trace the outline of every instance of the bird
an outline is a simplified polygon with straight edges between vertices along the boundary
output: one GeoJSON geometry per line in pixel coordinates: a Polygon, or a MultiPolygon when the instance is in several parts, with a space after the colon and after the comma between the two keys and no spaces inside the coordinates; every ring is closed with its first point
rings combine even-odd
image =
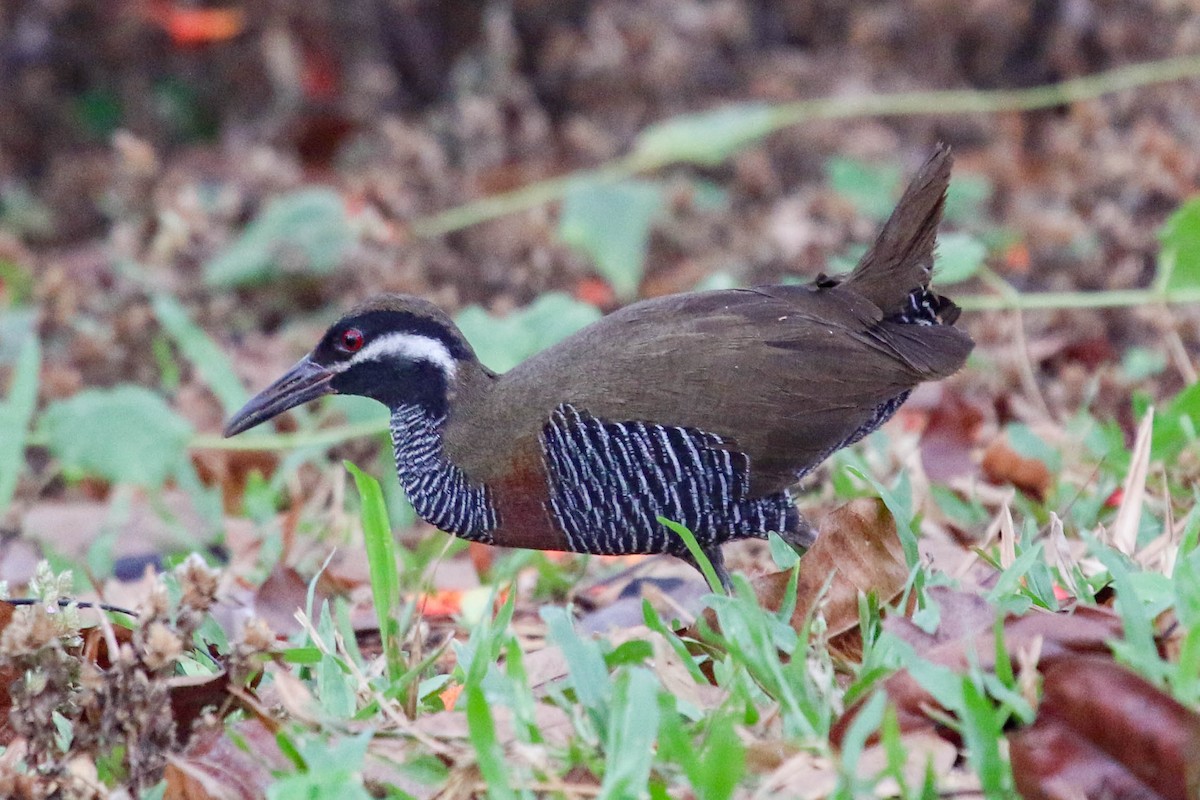
{"type": "Polygon", "coordinates": [[[816,530],[798,510],[792,494],[798,482],[834,452],[863,438],[890,418],[919,383],[947,378],[965,363],[974,341],[955,324],[961,309],[931,289],[935,243],[953,162],[949,148],[940,144],[915,175],[872,245],[848,275],[819,275],[810,283],[683,293],[627,304],[500,375],[483,365],[460,330],[440,307],[413,295],[380,295],[355,306],[328,329],[312,351],[229,419],[223,435],[235,436],[295,406],[332,393],[372,397],[390,410],[390,431],[399,481],[418,515],[446,533],[488,545],[597,554],[670,554],[699,567],[682,538],[659,519],[686,525],[727,590],[732,584],[720,550],[725,542],[776,533],[801,553],[815,542],[816,530]]]}

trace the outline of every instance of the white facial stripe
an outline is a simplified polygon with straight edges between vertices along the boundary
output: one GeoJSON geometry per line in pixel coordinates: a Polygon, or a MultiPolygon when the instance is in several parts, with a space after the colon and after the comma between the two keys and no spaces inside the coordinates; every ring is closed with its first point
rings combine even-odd
{"type": "Polygon", "coordinates": [[[344,369],[363,362],[393,358],[414,361],[427,361],[439,367],[448,378],[453,378],[456,372],[456,362],[446,346],[438,340],[422,335],[407,333],[392,333],[380,337],[369,343],[345,363],[344,369]]]}

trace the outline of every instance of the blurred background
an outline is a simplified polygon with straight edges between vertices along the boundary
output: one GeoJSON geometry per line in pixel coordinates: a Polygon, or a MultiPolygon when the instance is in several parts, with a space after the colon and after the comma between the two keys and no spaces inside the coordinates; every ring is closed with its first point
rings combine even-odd
{"type": "MultiPolygon", "coordinates": [[[[4,530],[30,551],[7,576],[18,580],[45,545],[89,554],[99,575],[128,553],[159,550],[122,530],[101,553],[94,544],[122,498],[134,508],[154,497],[151,532],[174,531],[173,547],[218,540],[247,518],[278,526],[273,513],[313,494],[330,470],[325,446],[250,453],[218,449],[221,418],[306,350],[323,326],[356,299],[385,290],[422,294],[454,312],[486,363],[499,370],[634,297],[720,286],[807,279],[850,266],[890,209],[903,181],[940,140],[952,144],[957,158],[940,267],[951,294],[967,296],[965,322],[981,344],[972,370],[953,386],[970,397],[972,447],[1010,421],[1061,421],[1082,407],[1132,437],[1131,392],[1171,396],[1190,381],[1198,336],[1193,309],[1076,309],[1080,293],[1146,288],[1156,276],[1162,226],[1200,179],[1200,109],[1194,80],[1163,83],[1075,104],[984,114],[937,114],[937,104],[888,118],[861,115],[781,126],[769,115],[795,101],[929,90],[1019,90],[1194,51],[1200,38],[1200,14],[1180,0],[907,0],[903,2],[728,0],[205,2],[173,0],[4,0],[0,14],[0,361],[15,413],[22,353],[38,342],[29,447],[6,457],[4,530]],[[997,297],[1054,291],[1068,299],[1039,313],[982,312],[997,297]],[[666,130],[655,159],[648,135],[681,118],[690,124],[666,130]],[[181,510],[164,513],[161,498],[179,495],[181,510]]],[[[329,422],[378,424],[378,410],[348,404],[283,423],[307,432],[329,422]]],[[[370,462],[391,481],[387,448],[347,434],[332,453],[370,462]]],[[[912,401],[917,411],[942,407],[935,391],[912,401]]],[[[413,521],[392,487],[395,523],[413,521]]],[[[978,470],[977,459],[956,456],[958,468],[978,470]]]]}

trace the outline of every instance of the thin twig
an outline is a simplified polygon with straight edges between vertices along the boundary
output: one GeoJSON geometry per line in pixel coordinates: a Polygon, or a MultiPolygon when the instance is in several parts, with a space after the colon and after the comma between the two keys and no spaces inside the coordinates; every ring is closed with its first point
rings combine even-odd
{"type": "Polygon", "coordinates": [[[1020,309],[1014,309],[1011,314],[1011,319],[1013,323],[1015,343],[1019,351],[1017,361],[1018,370],[1026,392],[1041,409],[1047,420],[1058,422],[1037,380],[1025,331],[1023,313],[1020,309]]]}
{"type": "Polygon", "coordinates": [[[1160,322],[1160,327],[1163,332],[1167,349],[1176,369],[1184,380],[1187,385],[1191,385],[1200,380],[1187,348],[1179,334],[1179,327],[1177,319],[1169,306],[1163,305],[1155,316],[1160,322]]]}

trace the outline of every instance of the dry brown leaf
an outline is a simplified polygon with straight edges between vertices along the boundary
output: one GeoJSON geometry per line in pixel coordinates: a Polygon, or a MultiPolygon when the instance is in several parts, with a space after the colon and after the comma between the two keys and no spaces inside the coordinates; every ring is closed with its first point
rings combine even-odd
{"type": "MultiPolygon", "coordinates": [[[[873,592],[884,603],[893,601],[902,591],[908,576],[908,568],[892,517],[880,499],[863,498],[843,505],[826,516],[822,522],[817,540],[801,560],[795,608],[791,623],[799,630],[817,602],[821,601],[832,647],[850,658],[862,650],[857,631],[859,594],[873,592]],[[828,581],[828,591],[821,595],[828,581]]],[[[776,610],[782,607],[784,595],[791,573],[784,570],[754,579],[753,584],[760,602],[765,608],[776,610]]]]}
{"type": "Polygon", "coordinates": [[[266,668],[272,677],[269,689],[272,701],[278,701],[290,717],[311,725],[318,725],[321,717],[319,704],[306,684],[291,671],[272,664],[266,668]]]}
{"type": "MultiPolygon", "coordinates": [[[[286,636],[299,631],[301,627],[295,616],[296,611],[307,608],[308,583],[292,568],[277,564],[271,573],[255,593],[253,603],[253,613],[262,618],[274,632],[282,636],[286,636]]],[[[313,609],[319,609],[326,598],[318,588],[314,594],[313,609]]]]}
{"type": "Polygon", "coordinates": [[[176,676],[167,680],[173,717],[176,725],[177,736],[182,743],[188,741],[194,724],[205,708],[222,706],[230,697],[228,675],[222,671],[214,675],[176,676]]]}
{"type": "Polygon", "coordinates": [[[829,797],[837,786],[838,775],[836,767],[830,760],[807,752],[800,752],[787,759],[765,779],[753,796],[755,800],[765,800],[769,798],[786,797],[798,800],[813,800],[829,797]]]}
{"type": "MultiPolygon", "coordinates": [[[[421,716],[412,724],[415,730],[434,739],[456,739],[465,740],[469,738],[469,730],[466,714],[460,711],[443,711],[421,716]]],[[[567,747],[575,731],[570,718],[560,707],[539,703],[534,706],[534,719],[538,729],[544,737],[546,744],[552,747],[567,747]]],[[[513,727],[511,711],[503,706],[491,706],[494,719],[497,739],[502,747],[517,741],[513,727]]]]}
{"type": "Polygon", "coordinates": [[[1106,658],[1084,658],[1059,663],[1045,672],[1043,700],[1035,725],[1009,736],[1015,782],[1024,797],[1031,800],[1065,797],[1059,787],[1070,786],[1075,797],[1136,798],[1163,798],[1167,800],[1193,800],[1200,795],[1200,716],[1130,670],[1106,658]]]}
{"type": "MultiPolygon", "coordinates": [[[[9,716],[12,706],[10,687],[17,678],[18,674],[14,666],[6,666],[0,670],[0,746],[7,746],[13,742],[15,735],[9,722],[9,716]]],[[[0,601],[0,635],[12,620],[16,606],[9,602],[0,601]]]]}
{"type": "Polygon", "coordinates": [[[1049,468],[1042,461],[1020,455],[1001,437],[993,441],[985,451],[981,466],[984,474],[988,481],[998,484],[1010,484],[1040,501],[1044,499],[1053,481],[1049,468]]]}
{"type": "MultiPolygon", "coordinates": [[[[913,644],[919,655],[933,663],[965,672],[973,662],[984,670],[991,671],[995,664],[994,612],[976,596],[950,590],[938,590],[934,597],[942,604],[941,621],[935,634],[927,634],[905,618],[891,617],[884,621],[885,628],[913,644]]],[[[1020,616],[1008,616],[1004,625],[1005,645],[1010,659],[1015,665],[1018,655],[1040,642],[1039,666],[1044,670],[1057,663],[1091,655],[1109,656],[1108,642],[1121,637],[1123,624],[1114,612],[1104,608],[1080,607],[1072,611],[1055,613],[1032,611],[1020,616]]],[[[889,676],[883,684],[889,698],[896,708],[901,730],[905,732],[927,729],[955,738],[928,716],[928,710],[939,708],[934,700],[906,670],[889,676]]],[[[859,702],[847,710],[831,729],[830,739],[838,747],[862,704],[859,702]]]]}
{"type": "Polygon", "coordinates": [[[974,458],[977,432],[985,417],[982,409],[959,393],[947,389],[942,392],[941,401],[929,411],[928,421],[920,439],[920,456],[923,469],[931,481],[946,483],[954,479],[976,475],[979,470],[974,458]]]}
{"type": "Polygon", "coordinates": [[[210,727],[200,730],[183,753],[170,756],[164,774],[166,785],[164,800],[252,800],[265,797],[266,789],[272,779],[272,771],[285,768],[288,762],[279,751],[273,734],[256,720],[247,720],[237,724],[236,733],[252,747],[253,755],[240,748],[227,736],[223,727],[210,727]]]}

